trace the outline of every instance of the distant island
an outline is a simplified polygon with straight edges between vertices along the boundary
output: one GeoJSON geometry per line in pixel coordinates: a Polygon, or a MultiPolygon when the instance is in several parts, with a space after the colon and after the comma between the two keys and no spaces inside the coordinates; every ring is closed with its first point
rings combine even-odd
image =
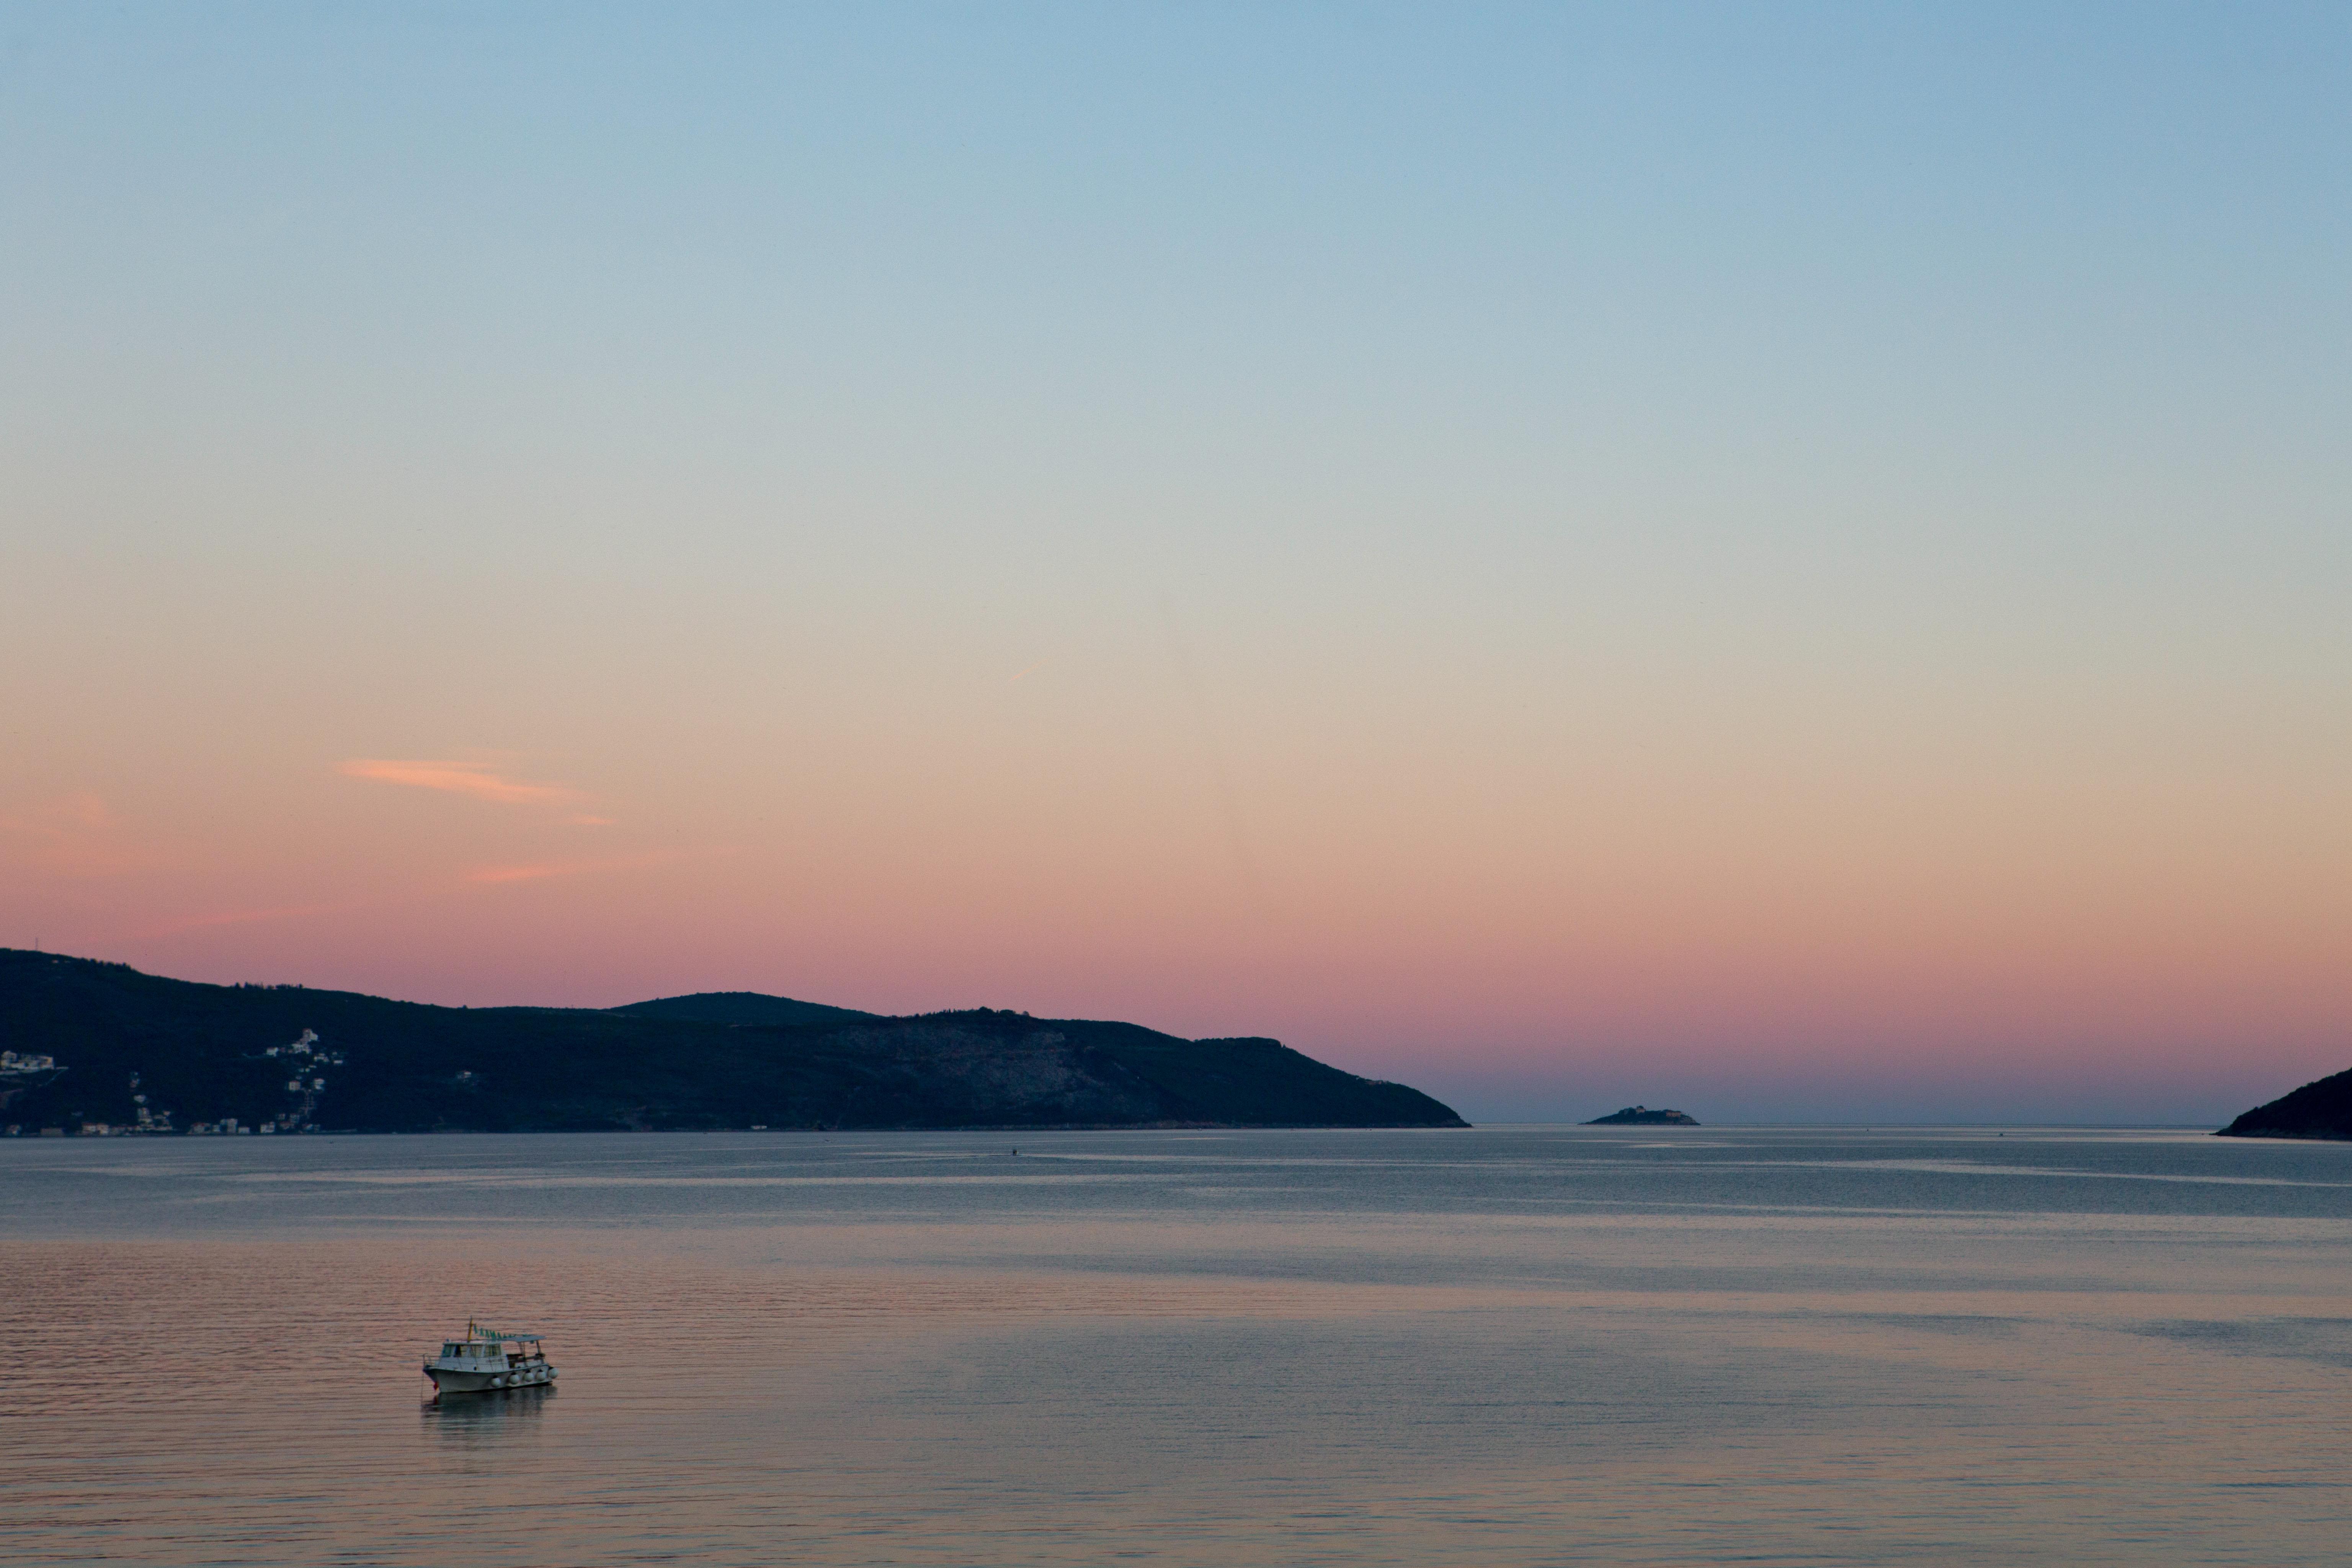
{"type": "Polygon", "coordinates": [[[1588,1121],[1585,1125],[1660,1125],[1699,1126],[1699,1122],[1687,1113],[1674,1110],[1654,1110],[1636,1105],[1588,1121]]]}
{"type": "Polygon", "coordinates": [[[1410,1087],[1350,1075],[1264,1037],[1188,1040],[1128,1023],[1048,1019],[987,1008],[894,1017],[745,992],[663,998],[612,1009],[444,1007],[292,985],[213,985],[151,976],[120,963],[0,948],[0,1128],[20,1134],[779,1129],[943,1129],[963,1127],[1465,1127],[1454,1110],[1410,1087]]]}
{"type": "Polygon", "coordinates": [[[2246,1111],[2219,1131],[2218,1136],[2339,1141],[2352,1141],[2352,1070],[2347,1070],[2305,1085],[2279,1099],[2246,1111]]]}

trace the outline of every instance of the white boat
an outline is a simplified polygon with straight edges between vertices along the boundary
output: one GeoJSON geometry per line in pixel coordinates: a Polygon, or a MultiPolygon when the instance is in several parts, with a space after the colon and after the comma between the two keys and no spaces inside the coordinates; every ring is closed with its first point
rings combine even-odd
{"type": "Polygon", "coordinates": [[[422,1371],[435,1384],[436,1394],[502,1391],[551,1384],[558,1373],[546,1359],[541,1335],[531,1332],[496,1330],[470,1321],[463,1339],[445,1342],[438,1356],[425,1361],[422,1371]]]}

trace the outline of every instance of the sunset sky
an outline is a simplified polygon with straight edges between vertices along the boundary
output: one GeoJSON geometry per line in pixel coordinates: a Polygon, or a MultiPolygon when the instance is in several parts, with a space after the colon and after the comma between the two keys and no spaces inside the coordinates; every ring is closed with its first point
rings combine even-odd
{"type": "Polygon", "coordinates": [[[2352,1060],[2352,7],[2120,6],[10,6],[0,40],[0,938],[195,979],[291,981],[443,1002],[593,1005],[740,988],[891,1012],[986,1004],[1206,1034],[1269,1034],[1349,1069],[1412,1081],[1480,1120],[1582,1119],[1639,1100],[1717,1120],[2216,1121],[2352,1060]]]}

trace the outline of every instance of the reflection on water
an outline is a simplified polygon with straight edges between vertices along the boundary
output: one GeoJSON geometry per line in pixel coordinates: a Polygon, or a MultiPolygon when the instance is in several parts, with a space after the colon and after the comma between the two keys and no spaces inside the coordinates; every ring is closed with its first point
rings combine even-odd
{"type": "Polygon", "coordinates": [[[555,1398],[560,1385],[545,1385],[520,1389],[426,1395],[420,1407],[425,1427],[449,1442],[479,1443],[509,1440],[534,1427],[545,1413],[546,1403],[555,1398]]]}
{"type": "Polygon", "coordinates": [[[459,1503],[467,1563],[2314,1563],[2336,1562],[2352,1517],[2352,1322],[2341,1295],[2352,1250],[2352,1147],[2240,1144],[2167,1134],[1708,1131],[1702,1142],[1582,1130],[1460,1133],[1023,1134],[1017,1183],[1001,1141],[982,1136],[481,1138],[0,1145],[0,1302],[12,1339],[0,1371],[0,1558],[12,1563],[445,1564],[459,1503]],[[544,1330],[561,1385],[430,1400],[417,1362],[471,1316],[544,1330]]]}

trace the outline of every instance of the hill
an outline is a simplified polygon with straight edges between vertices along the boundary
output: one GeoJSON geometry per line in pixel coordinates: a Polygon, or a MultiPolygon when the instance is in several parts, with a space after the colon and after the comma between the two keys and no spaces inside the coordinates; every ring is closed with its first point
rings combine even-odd
{"type": "Polygon", "coordinates": [[[879,1015],[750,992],[699,993],[625,1005],[604,1011],[635,1017],[696,1020],[740,1025],[796,1025],[814,1023],[843,1023],[876,1019],[879,1015]]]}
{"type": "Polygon", "coordinates": [[[888,1018],[746,993],[670,998],[614,1010],[444,1007],[291,985],[214,985],[155,977],[116,963],[0,948],[0,1126],[77,1130],[85,1123],[182,1131],[199,1125],[390,1131],[1008,1126],[1464,1126],[1452,1110],[1408,1087],[1357,1078],[1262,1038],[1186,1040],[1127,1023],[1044,1019],[989,1009],[888,1018]]]}
{"type": "Polygon", "coordinates": [[[2279,1099],[2244,1112],[2218,1133],[2222,1136],[2352,1141],[2352,1069],[2305,1085],[2279,1099]]]}

